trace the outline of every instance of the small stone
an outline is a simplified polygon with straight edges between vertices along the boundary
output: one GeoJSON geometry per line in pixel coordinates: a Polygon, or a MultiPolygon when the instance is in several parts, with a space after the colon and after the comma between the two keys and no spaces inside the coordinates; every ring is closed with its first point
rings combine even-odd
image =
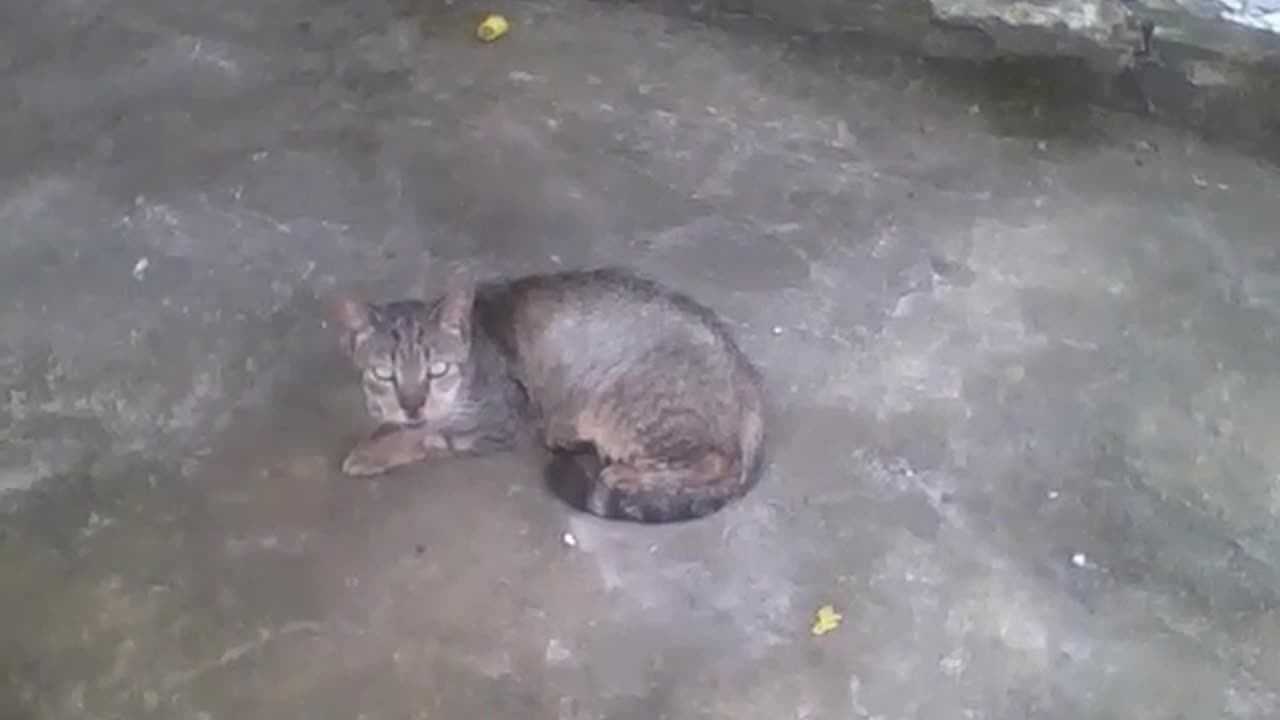
{"type": "Polygon", "coordinates": [[[1048,498],[1051,500],[1057,500],[1060,495],[1059,491],[1053,490],[1048,492],[1048,498]]]}
{"type": "Polygon", "coordinates": [[[783,328],[779,326],[774,326],[772,329],[772,334],[776,336],[783,334],[783,328]]]}
{"type": "Polygon", "coordinates": [[[1036,146],[1039,151],[1046,151],[1048,146],[1047,141],[1041,140],[1037,142],[1036,146]]]}
{"type": "Polygon", "coordinates": [[[141,281],[149,266],[149,259],[144,256],[137,261],[133,267],[132,274],[135,280],[141,281]]]}
{"type": "Polygon", "coordinates": [[[577,543],[576,537],[570,532],[565,532],[562,536],[562,540],[565,545],[569,547],[576,547],[577,543]]]}
{"type": "Polygon", "coordinates": [[[1076,553],[1072,556],[1071,560],[1074,565],[1082,568],[1086,566],[1088,562],[1087,557],[1082,553],[1076,553]]]}
{"type": "Polygon", "coordinates": [[[974,104],[970,106],[968,111],[970,115],[976,115],[981,112],[980,105],[974,104]]]}
{"type": "Polygon", "coordinates": [[[545,653],[545,658],[547,662],[555,664],[564,663],[572,658],[572,654],[557,637],[548,641],[545,653]]]}

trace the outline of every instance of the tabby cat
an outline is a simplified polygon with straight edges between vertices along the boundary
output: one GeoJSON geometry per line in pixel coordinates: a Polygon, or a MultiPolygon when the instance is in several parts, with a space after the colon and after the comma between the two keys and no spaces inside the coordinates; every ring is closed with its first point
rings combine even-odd
{"type": "Polygon", "coordinates": [[[763,463],[765,404],[760,376],[713,312],[686,296],[626,270],[607,268],[541,274],[476,284],[458,274],[434,302],[403,300],[376,305],[348,298],[339,303],[344,347],[361,373],[366,408],[379,427],[348,454],[341,467],[346,474],[366,477],[429,458],[496,452],[511,448],[526,427],[556,455],[547,472],[553,486],[575,506],[602,517],[652,523],[686,520],[711,514],[755,486],[763,463]]]}

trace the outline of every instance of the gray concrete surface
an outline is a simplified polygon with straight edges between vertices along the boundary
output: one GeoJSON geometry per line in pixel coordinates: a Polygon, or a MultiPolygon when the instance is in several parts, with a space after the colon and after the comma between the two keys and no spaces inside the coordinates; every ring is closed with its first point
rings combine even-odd
{"type": "Polygon", "coordinates": [[[1235,719],[1280,717],[1280,256],[1276,169],[1160,127],[1069,104],[1031,107],[927,71],[911,59],[777,32],[751,20],[697,21],[654,5],[555,0],[501,2],[515,28],[494,46],[473,43],[474,4],[230,0],[203,6],[159,0],[63,0],[9,7],[0,26],[0,403],[0,718],[534,718],[1235,719]],[[656,529],[600,522],[574,514],[543,490],[533,454],[440,464],[369,482],[340,478],[335,463],[364,426],[354,384],[326,321],[326,302],[341,287],[387,296],[429,292],[460,263],[491,272],[626,262],[696,294],[725,314],[765,371],[778,407],[771,467],[755,495],[700,523],[656,529]],[[828,602],[844,615],[840,628],[820,638],[809,633],[815,609],[828,602]]]}

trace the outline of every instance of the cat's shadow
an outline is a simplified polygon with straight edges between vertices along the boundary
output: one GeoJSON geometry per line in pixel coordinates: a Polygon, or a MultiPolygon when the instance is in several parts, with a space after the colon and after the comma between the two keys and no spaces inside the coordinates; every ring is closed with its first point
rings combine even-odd
{"type": "Polygon", "coordinates": [[[547,487],[554,496],[576,510],[586,512],[589,495],[592,489],[595,477],[599,474],[602,464],[593,446],[588,444],[575,448],[552,451],[550,459],[544,467],[544,480],[547,487]]]}

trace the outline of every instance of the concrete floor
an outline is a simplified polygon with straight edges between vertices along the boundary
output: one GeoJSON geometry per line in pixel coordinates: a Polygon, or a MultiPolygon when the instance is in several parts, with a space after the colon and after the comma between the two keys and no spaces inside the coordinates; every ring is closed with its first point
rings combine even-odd
{"type": "Polygon", "coordinates": [[[774,719],[1276,719],[1280,710],[1280,256],[1276,169],[1167,130],[1071,105],[1030,111],[874,49],[782,36],[747,20],[696,21],[643,5],[563,0],[501,2],[515,29],[494,46],[471,40],[479,6],[430,2],[249,1],[60,0],[9,7],[0,32],[0,408],[0,618],[0,718],[335,718],[774,719]],[[354,380],[324,319],[334,291],[354,287],[381,297],[428,293],[460,262],[491,272],[627,263],[692,292],[726,315],[765,372],[778,406],[771,466],[756,493],[717,516],[674,528],[611,524],[576,515],[543,489],[536,454],[437,464],[370,481],[341,478],[335,464],[364,425],[354,380]],[[838,630],[817,638],[808,629],[824,603],[844,614],[838,630]]]}

